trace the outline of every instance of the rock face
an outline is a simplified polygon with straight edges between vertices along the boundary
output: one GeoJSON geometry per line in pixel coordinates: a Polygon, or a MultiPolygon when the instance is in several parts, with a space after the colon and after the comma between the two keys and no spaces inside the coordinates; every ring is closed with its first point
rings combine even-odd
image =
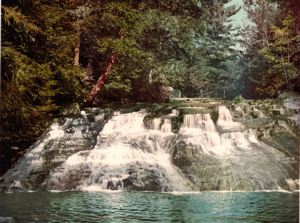
{"type": "Polygon", "coordinates": [[[300,127],[300,96],[294,96],[287,98],[284,102],[284,106],[291,111],[289,115],[291,116],[289,118],[295,122],[298,127],[300,127]]]}
{"type": "Polygon", "coordinates": [[[0,178],[0,191],[47,190],[116,190],[161,191],[246,190],[299,190],[299,130],[295,121],[286,118],[296,112],[295,110],[285,107],[283,103],[271,101],[211,101],[207,99],[179,99],[166,104],[139,105],[138,109],[122,109],[114,112],[110,109],[87,109],[76,115],[57,120],[51,127],[31,148],[16,165],[0,178]]]}
{"type": "Polygon", "coordinates": [[[56,120],[45,134],[41,136],[39,140],[34,144],[24,156],[24,157],[17,162],[16,165],[0,178],[0,184],[1,190],[6,190],[17,191],[26,189],[27,190],[31,190],[44,189],[42,184],[48,176],[51,170],[65,161],[71,155],[79,151],[92,148],[96,143],[96,138],[107,120],[112,115],[112,111],[108,109],[103,110],[99,109],[89,109],[86,111],[82,111],[81,114],[67,118],[56,120]]]}
{"type": "Polygon", "coordinates": [[[78,103],[74,103],[72,104],[71,104],[65,108],[62,112],[62,115],[65,116],[69,116],[76,115],[80,113],[80,105],[78,103]]]}
{"type": "MultiPolygon", "coordinates": [[[[180,130],[174,154],[175,163],[184,171],[194,185],[195,190],[262,190],[291,189],[286,181],[290,178],[297,178],[299,172],[292,167],[293,162],[288,164],[286,155],[280,152],[276,149],[257,139],[257,129],[253,128],[249,129],[240,122],[234,122],[230,112],[225,106],[219,106],[219,117],[215,126],[209,114],[202,115],[196,114],[185,116],[183,125],[180,130]]],[[[288,155],[294,158],[296,154],[291,153],[288,155]]],[[[237,118],[241,116],[238,108],[237,118]]],[[[275,123],[271,130],[277,127],[275,123]]]]}

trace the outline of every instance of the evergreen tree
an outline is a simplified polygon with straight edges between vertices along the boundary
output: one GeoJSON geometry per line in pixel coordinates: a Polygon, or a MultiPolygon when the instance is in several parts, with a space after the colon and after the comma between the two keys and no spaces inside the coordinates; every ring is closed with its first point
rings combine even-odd
{"type": "Polygon", "coordinates": [[[59,113],[62,108],[66,105],[75,102],[79,102],[83,99],[84,93],[84,89],[82,80],[83,74],[82,70],[73,66],[72,61],[72,50],[73,46],[70,43],[73,38],[73,30],[69,25],[72,21],[69,19],[66,4],[61,1],[54,2],[31,0],[18,1],[3,1],[1,19],[2,19],[1,80],[0,130],[1,146],[1,154],[11,152],[9,149],[11,143],[25,149],[44,129],[53,116],[59,113]]]}
{"type": "Polygon", "coordinates": [[[259,0],[255,1],[246,1],[246,8],[251,19],[252,19],[254,26],[249,26],[246,30],[248,49],[246,56],[249,64],[248,77],[247,81],[253,81],[252,87],[263,96],[269,96],[274,97],[284,90],[291,89],[293,84],[291,83],[297,83],[297,79],[299,79],[299,68],[297,68],[295,57],[299,51],[299,36],[295,29],[296,25],[295,14],[290,9],[291,4],[284,4],[280,1],[271,2],[264,0],[259,0]]]}

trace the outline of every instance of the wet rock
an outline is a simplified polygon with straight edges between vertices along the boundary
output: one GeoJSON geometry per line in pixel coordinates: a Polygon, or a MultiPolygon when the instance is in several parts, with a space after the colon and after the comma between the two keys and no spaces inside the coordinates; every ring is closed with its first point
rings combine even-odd
{"type": "Polygon", "coordinates": [[[123,184],[121,180],[119,180],[116,182],[115,182],[111,180],[109,180],[107,184],[107,185],[106,189],[109,190],[117,190],[122,189],[122,186],[123,184]]]}
{"type": "Polygon", "coordinates": [[[241,108],[243,107],[238,106],[234,106],[233,109],[235,117],[236,117],[240,118],[245,116],[245,113],[243,109],[241,108]]]}
{"type": "Polygon", "coordinates": [[[15,222],[14,218],[10,217],[0,217],[0,223],[14,223],[15,222]]]}
{"type": "Polygon", "coordinates": [[[249,114],[253,117],[251,118],[261,118],[265,117],[265,116],[262,111],[254,107],[253,106],[251,113],[249,114]]]}
{"type": "MultiPolygon", "coordinates": [[[[9,170],[3,177],[3,181],[0,186],[6,190],[16,191],[21,189],[16,186],[11,186],[11,181],[16,180],[20,182],[24,186],[26,186],[25,190],[30,189],[34,190],[41,189],[45,187],[49,189],[57,189],[59,188],[54,188],[45,184],[49,176],[50,172],[60,165],[63,162],[67,160],[69,156],[79,151],[84,151],[93,147],[97,141],[97,136],[102,129],[106,120],[111,116],[111,109],[88,109],[81,114],[75,116],[58,119],[54,124],[54,129],[50,130],[41,136],[40,140],[35,143],[32,147],[32,149],[37,149],[37,153],[32,157],[33,153],[29,155],[30,151],[26,154],[24,158],[17,163],[15,168],[21,170],[16,172],[14,169],[9,170]],[[91,119],[87,118],[87,115],[94,117],[101,115],[102,119],[96,122],[95,119],[91,119]]],[[[70,179],[66,179],[68,186],[65,187],[69,189],[75,189],[81,179],[75,175],[71,175],[70,179]]]]}
{"type": "Polygon", "coordinates": [[[178,141],[176,145],[174,150],[173,157],[173,161],[175,165],[182,169],[186,167],[191,165],[192,163],[193,158],[191,152],[184,141],[178,141]]]}
{"type": "Polygon", "coordinates": [[[299,190],[300,188],[300,179],[287,179],[286,181],[288,185],[290,190],[299,190]]]}
{"type": "Polygon", "coordinates": [[[80,114],[80,107],[78,103],[73,103],[66,107],[65,108],[62,112],[63,117],[64,116],[68,116],[80,114]]]}
{"type": "MultiPolygon", "coordinates": [[[[143,116],[139,113],[134,113],[130,119],[111,120],[112,110],[90,108],[74,116],[57,120],[54,131],[44,134],[41,138],[32,148],[31,153],[18,163],[15,169],[3,176],[0,185],[1,190],[19,191],[31,189],[38,190],[75,190],[91,186],[112,190],[161,191],[172,191],[181,179],[187,180],[194,190],[242,190],[275,189],[279,186],[283,188],[289,188],[286,178],[296,179],[297,174],[296,167],[299,162],[296,149],[299,141],[293,127],[293,122],[289,121],[276,103],[271,101],[244,101],[240,103],[226,102],[231,111],[224,129],[218,126],[219,111],[218,106],[224,102],[199,99],[187,99],[168,104],[152,104],[150,108],[145,108],[149,115],[143,116]],[[195,125],[185,125],[190,131],[186,135],[181,131],[186,113],[192,115],[199,114],[199,120],[193,119],[195,125]],[[171,120],[172,132],[160,132],[165,119],[171,120]],[[157,131],[148,132],[155,118],[159,119],[157,131]],[[108,119],[111,123],[105,135],[99,135],[108,119]],[[163,159],[164,155],[171,157],[172,163],[168,164],[168,159],[163,159]],[[172,109],[176,109],[181,112],[171,115],[172,109]],[[183,171],[185,178],[176,179],[183,171]],[[119,159],[123,161],[122,165],[115,165],[119,159]],[[134,123],[138,118],[142,118],[142,122],[134,123]],[[118,131],[128,124],[123,132],[118,131]],[[122,152],[123,148],[128,149],[126,153],[122,152]],[[160,154],[162,148],[167,152],[160,154]],[[112,163],[117,155],[116,163],[112,163]],[[103,148],[108,151],[99,151],[103,148]],[[132,152],[131,156],[126,156],[132,152]]],[[[132,112],[132,109],[125,109],[114,115],[119,117],[124,112],[132,112]]],[[[137,105],[133,110],[141,110],[141,105],[137,105]]],[[[290,181],[290,188],[295,188],[290,181]]]]}
{"type": "Polygon", "coordinates": [[[9,186],[8,189],[10,192],[21,192],[26,190],[26,189],[22,184],[20,181],[14,180],[13,180],[9,186]]]}
{"type": "MultiPolygon", "coordinates": [[[[123,182],[124,189],[128,190],[132,190],[134,182],[134,180],[132,176],[129,176],[129,177],[122,180],[123,182]]],[[[133,173],[131,172],[130,172],[131,174],[133,173]]]]}

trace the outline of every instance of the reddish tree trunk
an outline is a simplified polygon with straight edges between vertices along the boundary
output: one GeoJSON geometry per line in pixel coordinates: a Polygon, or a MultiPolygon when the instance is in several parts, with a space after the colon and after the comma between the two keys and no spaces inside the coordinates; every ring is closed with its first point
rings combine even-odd
{"type": "MultiPolygon", "coordinates": [[[[117,53],[115,52],[113,52],[111,56],[105,69],[100,76],[96,84],[93,88],[89,94],[87,101],[87,104],[90,105],[92,104],[96,96],[99,94],[103,87],[107,79],[111,73],[112,69],[113,66],[117,59],[117,53]]],[[[120,39],[123,39],[123,34],[121,30],[120,29],[119,35],[118,33],[120,39]]]]}
{"type": "Polygon", "coordinates": [[[113,65],[116,62],[117,58],[117,54],[115,53],[113,53],[110,58],[108,64],[103,72],[100,76],[96,84],[91,91],[88,98],[87,102],[88,104],[92,104],[96,96],[99,94],[103,87],[107,79],[111,73],[113,65]]]}

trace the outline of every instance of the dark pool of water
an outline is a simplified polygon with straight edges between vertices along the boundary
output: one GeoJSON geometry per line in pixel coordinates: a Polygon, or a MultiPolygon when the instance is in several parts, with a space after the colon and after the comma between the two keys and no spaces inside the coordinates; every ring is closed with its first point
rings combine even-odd
{"type": "Polygon", "coordinates": [[[12,217],[15,222],[131,222],[180,222],[211,223],[215,222],[242,223],[255,223],[259,222],[266,223],[284,222],[291,223],[298,222],[299,216],[299,193],[259,192],[207,192],[191,194],[179,194],[136,192],[117,192],[113,193],[99,192],[63,192],[59,193],[41,192],[36,192],[32,193],[0,193],[0,222],[6,217],[12,217]]]}

